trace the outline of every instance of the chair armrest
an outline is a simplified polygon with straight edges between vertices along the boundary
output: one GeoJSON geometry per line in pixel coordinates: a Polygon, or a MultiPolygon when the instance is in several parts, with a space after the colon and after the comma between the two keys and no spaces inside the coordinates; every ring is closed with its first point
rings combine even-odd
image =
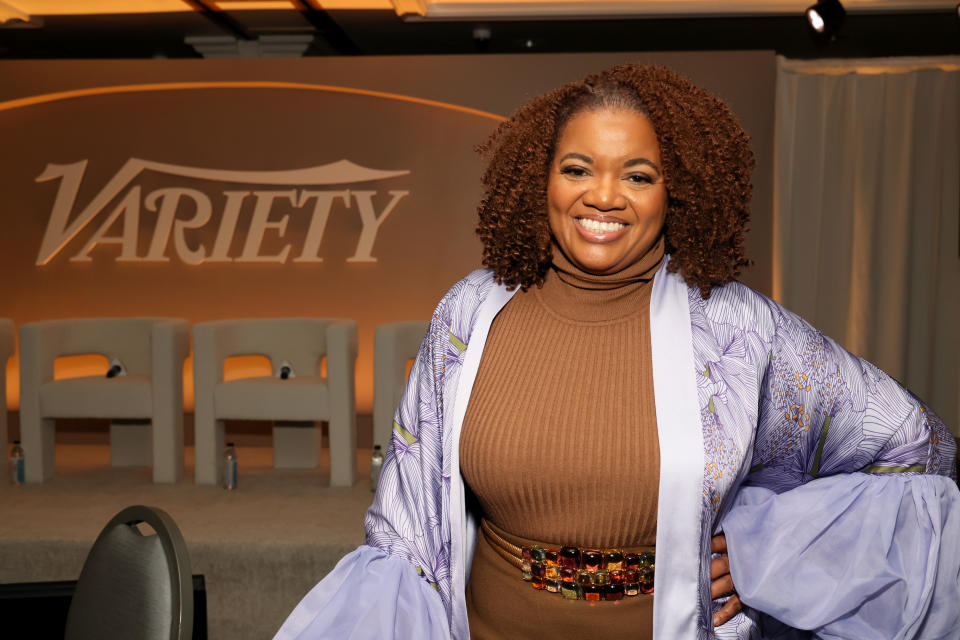
{"type": "Polygon", "coordinates": [[[354,386],[355,364],[357,356],[357,323],[352,320],[333,320],[327,326],[326,332],[327,362],[327,377],[331,398],[331,403],[336,403],[338,398],[347,402],[351,413],[355,412],[354,386]]]}
{"type": "Polygon", "coordinates": [[[39,390],[39,385],[54,380],[54,365],[55,361],[62,351],[62,342],[68,326],[62,321],[44,321],[22,325],[19,330],[20,346],[20,362],[21,394],[28,389],[39,390]]]}
{"type": "Polygon", "coordinates": [[[355,321],[347,319],[339,319],[331,321],[326,330],[328,362],[328,372],[331,364],[330,360],[332,351],[339,350],[346,360],[352,363],[356,359],[358,351],[357,324],[355,321]]]}
{"type": "Polygon", "coordinates": [[[183,363],[189,353],[189,324],[186,320],[178,319],[168,319],[156,322],[152,328],[152,384],[155,394],[154,396],[157,402],[162,396],[177,395],[182,392],[182,375],[183,363]],[[172,384],[175,388],[167,389],[172,384]]]}
{"type": "Polygon", "coordinates": [[[182,367],[183,362],[189,356],[190,342],[190,325],[185,319],[171,319],[159,321],[153,326],[152,335],[154,372],[156,370],[158,359],[158,348],[162,354],[172,354],[173,364],[182,367]]]}
{"type": "Polygon", "coordinates": [[[214,385],[223,381],[223,362],[226,352],[223,335],[226,328],[224,324],[219,322],[207,322],[193,325],[193,344],[194,356],[193,360],[195,393],[197,397],[202,393],[212,393],[214,385]]]}

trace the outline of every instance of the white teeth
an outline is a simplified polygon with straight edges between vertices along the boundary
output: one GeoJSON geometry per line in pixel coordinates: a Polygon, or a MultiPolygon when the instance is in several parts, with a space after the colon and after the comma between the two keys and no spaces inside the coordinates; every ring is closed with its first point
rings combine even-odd
{"type": "Polygon", "coordinates": [[[577,223],[586,229],[593,232],[610,232],[619,230],[625,227],[626,225],[622,223],[612,222],[603,222],[587,218],[576,218],[577,223]]]}

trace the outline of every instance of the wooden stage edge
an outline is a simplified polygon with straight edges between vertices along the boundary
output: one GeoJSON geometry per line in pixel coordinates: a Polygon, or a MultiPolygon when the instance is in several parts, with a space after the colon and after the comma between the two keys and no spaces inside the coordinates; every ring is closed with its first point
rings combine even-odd
{"type": "Polygon", "coordinates": [[[128,505],[143,504],[167,510],[177,523],[188,545],[193,573],[205,575],[208,625],[210,640],[270,639],[291,610],[315,583],[330,571],[341,557],[364,542],[363,516],[372,499],[369,482],[370,449],[357,449],[357,483],[351,488],[329,488],[329,452],[325,448],[319,468],[303,470],[273,470],[270,446],[238,446],[238,489],[229,492],[218,486],[193,485],[193,448],[187,446],[185,479],[176,484],[154,485],[149,468],[111,468],[106,444],[56,444],[56,476],[46,483],[13,487],[5,480],[0,489],[0,584],[76,580],[96,536],[113,515],[128,505]]]}

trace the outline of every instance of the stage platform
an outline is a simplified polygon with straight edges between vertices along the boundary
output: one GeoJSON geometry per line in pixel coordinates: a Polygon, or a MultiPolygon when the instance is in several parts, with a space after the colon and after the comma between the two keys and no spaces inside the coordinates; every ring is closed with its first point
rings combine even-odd
{"type": "Polygon", "coordinates": [[[6,480],[0,484],[0,583],[76,580],[97,534],[115,513],[128,505],[143,504],[162,508],[175,519],[186,541],[194,573],[206,576],[208,631],[210,640],[268,640],[302,596],[346,554],[364,541],[362,518],[372,499],[369,483],[370,449],[358,449],[357,482],[352,488],[330,488],[328,451],[324,449],[321,466],[313,470],[273,470],[270,446],[239,446],[239,488],[233,491],[193,484],[193,447],[186,448],[186,479],[175,485],[153,485],[149,468],[111,468],[106,444],[56,444],[56,478],[43,484],[12,487],[6,480]]]}

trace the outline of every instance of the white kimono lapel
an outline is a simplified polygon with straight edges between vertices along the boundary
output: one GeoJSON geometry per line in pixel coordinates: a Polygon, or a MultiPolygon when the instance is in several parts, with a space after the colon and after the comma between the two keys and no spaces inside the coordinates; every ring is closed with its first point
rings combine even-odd
{"type": "Polygon", "coordinates": [[[465,510],[465,488],[459,465],[459,440],[465,415],[489,330],[495,317],[518,290],[508,291],[505,286],[495,284],[482,302],[469,337],[457,384],[450,436],[452,440],[451,451],[451,470],[450,513],[454,520],[451,524],[451,574],[453,601],[452,638],[467,640],[469,636],[466,607],[464,594],[476,541],[478,523],[465,510]]]}
{"type": "Polygon", "coordinates": [[[699,413],[687,285],[677,273],[667,273],[665,260],[655,277],[650,306],[653,373],[660,456],[659,498],[657,520],[654,616],[654,638],[663,639],[697,638],[697,611],[699,592],[703,475],[704,461],[702,425],[699,413]]]}

